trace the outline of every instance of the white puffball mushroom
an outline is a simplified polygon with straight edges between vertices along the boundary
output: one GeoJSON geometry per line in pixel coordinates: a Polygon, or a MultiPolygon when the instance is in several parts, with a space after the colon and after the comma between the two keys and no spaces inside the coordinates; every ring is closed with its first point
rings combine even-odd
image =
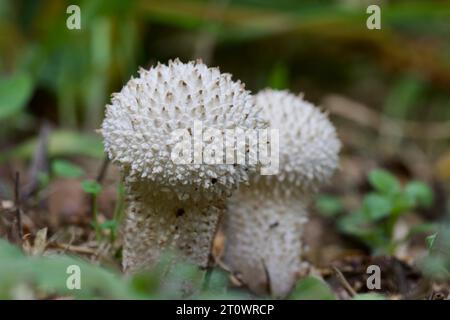
{"type": "Polygon", "coordinates": [[[130,79],[120,92],[113,94],[111,102],[106,108],[105,117],[100,130],[104,140],[105,149],[109,157],[123,172],[127,193],[127,210],[123,230],[123,267],[125,271],[133,271],[152,266],[157,260],[163,250],[172,249],[178,250],[186,260],[204,267],[208,264],[211,246],[220,216],[224,209],[224,201],[240,182],[248,180],[247,172],[256,169],[250,166],[234,164],[201,164],[190,162],[181,164],[172,160],[172,152],[179,142],[172,134],[177,130],[183,130],[191,136],[195,134],[194,122],[200,122],[204,128],[212,128],[221,130],[238,128],[249,129],[263,128],[266,124],[257,117],[258,111],[250,94],[239,81],[233,81],[230,74],[221,73],[218,68],[209,68],[200,61],[183,63],[177,59],[166,64],[159,64],[147,70],[139,69],[139,77],[130,79]]]}
{"type": "Polygon", "coordinates": [[[306,207],[309,197],[332,176],[338,165],[338,156],[341,146],[334,127],[326,115],[312,104],[289,92],[268,89],[260,92],[255,97],[256,105],[262,108],[261,116],[269,122],[270,128],[279,130],[279,174],[266,176],[251,174],[249,186],[244,186],[234,193],[227,203],[228,208],[225,216],[224,227],[226,238],[224,261],[254,293],[261,295],[269,294],[278,299],[287,296],[295,284],[299,276],[305,272],[307,263],[303,261],[302,256],[305,247],[302,241],[307,215],[306,207]]]}

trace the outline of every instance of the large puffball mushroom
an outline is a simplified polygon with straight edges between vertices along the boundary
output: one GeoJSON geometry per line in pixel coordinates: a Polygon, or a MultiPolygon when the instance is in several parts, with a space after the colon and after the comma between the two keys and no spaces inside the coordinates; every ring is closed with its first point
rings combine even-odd
{"type": "Polygon", "coordinates": [[[325,114],[302,98],[286,91],[264,90],[255,96],[256,105],[262,108],[261,116],[268,121],[271,129],[279,129],[279,173],[274,175],[251,174],[249,186],[243,186],[227,201],[228,209],[224,221],[226,241],[224,255],[225,262],[253,292],[263,295],[268,294],[278,298],[284,297],[289,294],[299,276],[307,269],[302,257],[305,247],[302,241],[303,230],[307,219],[306,206],[311,195],[330,178],[338,165],[338,155],[341,145],[336,135],[335,129],[325,114]]]}
{"type": "Polygon", "coordinates": [[[233,81],[230,74],[221,73],[218,68],[209,68],[199,61],[183,63],[177,59],[166,65],[160,64],[147,70],[141,69],[137,78],[133,78],[117,93],[113,94],[111,103],[106,107],[106,114],[100,130],[103,136],[105,149],[109,157],[123,172],[127,195],[127,210],[123,228],[123,269],[129,272],[153,266],[163,250],[174,250],[182,253],[183,258],[202,267],[208,265],[211,245],[226,198],[239,183],[248,179],[247,174],[255,168],[244,165],[216,163],[212,164],[199,163],[194,161],[208,141],[195,141],[202,138],[203,130],[196,127],[224,130],[237,128],[257,129],[266,125],[258,117],[253,99],[242,83],[233,81]],[[188,146],[192,161],[176,161],[179,154],[175,149],[184,143],[177,137],[176,132],[189,136],[188,146]],[[191,155],[191,137],[193,142],[191,155]],[[199,151],[197,142],[202,147],[199,151]]]}

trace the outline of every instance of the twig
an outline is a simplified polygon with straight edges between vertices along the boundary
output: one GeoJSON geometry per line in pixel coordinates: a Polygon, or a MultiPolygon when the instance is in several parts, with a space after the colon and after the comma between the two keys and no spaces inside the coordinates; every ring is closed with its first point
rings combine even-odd
{"type": "Polygon", "coordinates": [[[338,279],[342,285],[348,292],[351,296],[352,297],[353,297],[358,294],[357,293],[352,287],[347,280],[343,274],[337,267],[333,266],[332,267],[332,268],[336,275],[338,279]]]}
{"type": "Polygon", "coordinates": [[[15,211],[17,224],[18,234],[20,241],[22,241],[23,237],[22,223],[21,214],[20,192],[20,173],[17,171],[15,175],[15,211]]]}
{"type": "Polygon", "coordinates": [[[97,250],[92,249],[85,247],[77,246],[69,244],[53,243],[49,244],[50,247],[55,247],[58,249],[62,249],[65,253],[66,251],[73,252],[83,254],[93,255],[97,255],[97,250]]]}
{"type": "Polygon", "coordinates": [[[107,156],[104,157],[104,158],[98,174],[96,180],[98,183],[102,183],[106,175],[107,170],[110,162],[107,156]]]}
{"type": "Polygon", "coordinates": [[[49,135],[51,131],[50,125],[46,122],[44,122],[41,127],[39,133],[38,142],[34,151],[33,157],[28,173],[28,181],[26,185],[22,188],[22,195],[21,193],[22,200],[24,200],[36,193],[39,187],[39,173],[44,172],[48,173],[49,169],[48,160],[48,141],[49,135]]]}
{"type": "Polygon", "coordinates": [[[218,257],[214,257],[215,263],[218,266],[226,272],[229,273],[230,278],[233,284],[240,287],[241,286],[245,285],[244,281],[242,280],[241,275],[237,272],[232,272],[234,271],[219,258],[218,257]]]}
{"type": "Polygon", "coordinates": [[[71,237],[68,243],[64,249],[62,253],[65,254],[68,249],[69,246],[71,246],[75,239],[75,235],[73,231],[71,233],[71,237]]]}
{"type": "Polygon", "coordinates": [[[408,292],[406,276],[402,265],[400,261],[396,260],[394,260],[394,273],[398,281],[400,294],[404,297],[406,296],[408,292]]]}
{"type": "Polygon", "coordinates": [[[233,273],[233,272],[229,266],[228,266],[222,261],[218,258],[214,258],[215,262],[215,264],[221,268],[225,271],[229,273],[233,273]]]}
{"type": "MultiPolygon", "coordinates": [[[[106,175],[107,169],[109,165],[109,160],[107,156],[104,157],[104,158],[98,174],[96,178],[96,183],[101,184],[104,179],[106,175]]],[[[98,221],[96,216],[95,218],[96,212],[96,207],[97,195],[95,194],[91,194],[90,197],[90,207],[89,209],[91,214],[94,216],[96,225],[98,225],[98,221]]],[[[98,231],[96,226],[97,238],[98,236],[98,231]]]]}
{"type": "Polygon", "coordinates": [[[338,95],[329,95],[322,101],[322,105],[332,114],[351,121],[361,126],[372,129],[383,135],[398,137],[404,137],[412,139],[444,140],[450,138],[450,122],[445,121],[424,123],[397,119],[381,114],[363,104],[338,95]]]}

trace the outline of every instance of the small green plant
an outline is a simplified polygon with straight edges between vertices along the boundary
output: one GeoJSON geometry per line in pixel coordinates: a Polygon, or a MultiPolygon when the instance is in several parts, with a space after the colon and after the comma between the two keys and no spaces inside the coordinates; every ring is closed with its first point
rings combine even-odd
{"type": "Polygon", "coordinates": [[[97,240],[101,239],[103,235],[103,230],[108,230],[109,236],[111,243],[115,241],[119,224],[122,219],[122,216],[124,208],[124,202],[125,192],[124,188],[123,183],[119,183],[117,190],[118,197],[116,203],[114,210],[114,214],[112,219],[104,221],[100,224],[98,217],[99,215],[97,201],[98,196],[102,190],[102,186],[97,182],[93,180],[85,180],[81,182],[84,192],[91,195],[91,205],[93,217],[92,225],[95,229],[96,235],[97,240]]]}
{"type": "Polygon", "coordinates": [[[112,243],[116,240],[118,228],[122,219],[123,214],[124,210],[125,196],[125,189],[123,183],[119,182],[117,189],[117,199],[114,210],[113,219],[107,220],[100,224],[100,228],[103,230],[108,230],[109,234],[110,242],[112,243]]]}
{"type": "Polygon", "coordinates": [[[297,282],[296,286],[292,292],[289,297],[290,300],[335,300],[336,298],[333,292],[327,283],[321,279],[313,276],[309,276],[302,279],[297,282]]]}
{"type": "Polygon", "coordinates": [[[28,73],[16,72],[11,76],[6,78],[2,76],[0,79],[0,120],[4,121],[5,120],[14,121],[15,117],[25,108],[27,102],[30,98],[32,94],[34,85],[32,77],[28,73]]]}
{"type": "Polygon", "coordinates": [[[445,281],[450,279],[450,226],[448,223],[439,227],[439,231],[427,237],[426,241],[428,248],[429,253],[420,264],[423,271],[426,276],[432,279],[445,281]]]}
{"type": "Polygon", "coordinates": [[[315,206],[322,215],[328,217],[334,217],[343,212],[344,208],[340,200],[334,196],[323,194],[324,195],[319,195],[316,200],[315,206]]]}
{"type": "Polygon", "coordinates": [[[60,177],[67,178],[71,178],[75,179],[80,177],[85,174],[84,170],[78,166],[68,161],[60,159],[56,159],[52,161],[51,167],[53,175],[60,177]]]}
{"type": "Polygon", "coordinates": [[[430,252],[431,252],[434,246],[435,240],[436,242],[437,233],[435,233],[431,235],[426,237],[426,240],[427,246],[430,252]]]}
{"type": "MultiPolygon", "coordinates": [[[[322,196],[318,198],[316,205],[320,212],[327,216],[337,216],[338,220],[337,224],[340,231],[348,235],[355,237],[367,245],[376,254],[392,254],[395,250],[399,242],[394,241],[393,237],[394,229],[400,217],[418,207],[427,207],[431,205],[433,201],[433,194],[430,188],[424,182],[414,181],[402,186],[398,179],[388,172],[380,169],[371,171],[368,177],[370,183],[374,190],[363,197],[361,207],[354,212],[346,215],[340,215],[343,211],[343,207],[339,200],[330,196],[322,196]]],[[[429,231],[430,228],[423,226],[420,229],[417,225],[411,232],[429,231]]]]}
{"type": "MultiPolygon", "coordinates": [[[[81,182],[82,187],[84,191],[92,196],[92,206],[93,220],[92,224],[95,230],[97,241],[98,241],[102,238],[101,225],[99,224],[98,217],[98,209],[97,198],[101,191],[102,191],[102,187],[97,181],[91,180],[85,180],[81,182]]],[[[107,229],[111,226],[106,225],[107,229]]]]}

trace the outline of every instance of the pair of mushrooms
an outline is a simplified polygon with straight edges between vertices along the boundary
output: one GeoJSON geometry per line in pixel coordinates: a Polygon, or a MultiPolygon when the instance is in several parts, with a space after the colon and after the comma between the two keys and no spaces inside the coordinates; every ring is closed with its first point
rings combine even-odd
{"type": "Polygon", "coordinates": [[[301,238],[303,226],[307,220],[305,207],[308,196],[330,177],[337,165],[340,146],[334,128],[325,115],[301,98],[284,91],[266,90],[253,97],[239,81],[233,81],[230,74],[221,73],[218,68],[209,68],[199,61],[186,63],[175,60],[166,65],[159,64],[149,70],[140,70],[138,78],[132,78],[119,93],[113,95],[111,104],[106,106],[106,115],[101,128],[106,152],[111,160],[121,168],[127,190],[127,210],[123,228],[123,267],[126,272],[132,272],[154,266],[163,250],[174,249],[181,253],[181,258],[206,268],[209,264],[212,243],[222,216],[227,240],[224,255],[225,261],[255,293],[270,293],[276,297],[286,296],[302,269],[301,253],[303,249],[301,238]],[[195,121],[201,121],[204,126],[221,130],[232,129],[264,129],[268,125],[279,130],[280,148],[279,153],[280,173],[272,176],[260,176],[257,166],[245,164],[222,164],[174,163],[171,157],[175,144],[172,133],[176,130],[186,130],[191,136],[195,121]],[[241,183],[241,188],[231,195],[241,183]]]}

